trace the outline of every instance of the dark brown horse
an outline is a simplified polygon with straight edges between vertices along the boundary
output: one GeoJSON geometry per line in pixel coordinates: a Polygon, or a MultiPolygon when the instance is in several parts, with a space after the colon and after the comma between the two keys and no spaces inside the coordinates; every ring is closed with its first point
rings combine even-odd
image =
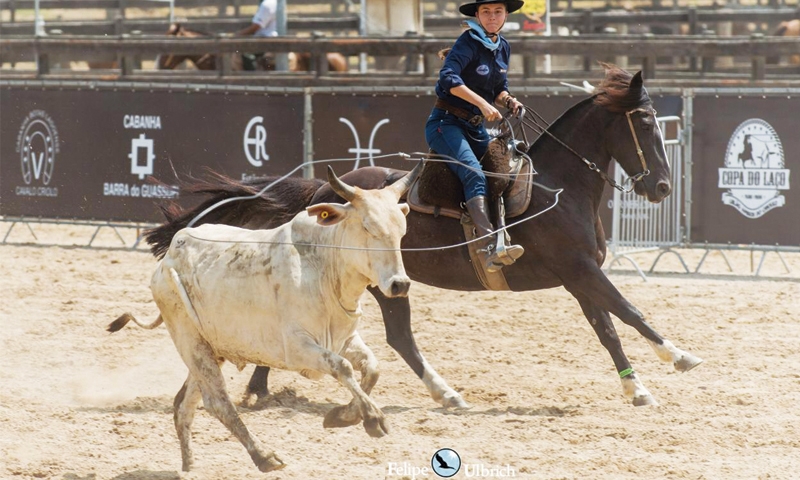
{"type": "MultiPolygon", "coordinates": [[[[199,70],[217,70],[217,54],[208,53],[191,55],[183,54],[167,54],[159,55],[157,62],[157,68],[161,70],[172,70],[177,68],[185,62],[190,62],[199,70]]],[[[289,52],[289,71],[308,71],[312,70],[310,53],[299,53],[289,52]]],[[[172,23],[166,35],[181,38],[201,38],[213,36],[208,33],[190,30],[178,23],[172,23]]],[[[348,70],[347,58],[338,53],[327,53],[328,71],[343,72],[348,70]]],[[[256,59],[256,70],[273,71],[277,68],[273,57],[266,54],[256,59]]],[[[241,71],[245,69],[241,54],[231,53],[231,70],[236,71],[241,71]]]]}
{"type": "MultiPolygon", "coordinates": [[[[635,183],[635,191],[657,204],[671,192],[669,164],[651,100],[642,84],[641,72],[634,75],[609,65],[605,77],[596,94],[574,105],[547,129],[551,135],[542,135],[528,151],[539,174],[536,181],[552,189],[563,189],[556,203],[553,193],[536,187],[529,210],[519,218],[531,216],[547,207],[553,207],[544,214],[509,228],[513,241],[525,247],[525,254],[514,264],[502,269],[512,291],[527,291],[563,286],[575,297],[604,347],[608,350],[622,381],[624,395],[636,405],[655,404],[654,398],[642,384],[625,355],[609,314],[615,315],[646,338],[662,361],[671,362],[677,371],[688,371],[702,361],[677,348],[647,324],[642,314],[622,296],[601,270],[606,254],[605,238],[598,212],[612,156],[629,176],[650,172],[635,183]]],[[[411,212],[408,217],[408,232],[402,241],[404,266],[413,280],[445,289],[472,291],[484,289],[473,271],[467,248],[443,249],[434,248],[463,242],[463,228],[457,220],[411,212]]],[[[311,203],[336,201],[336,194],[319,180],[292,178],[277,184],[256,200],[227,202],[200,219],[200,223],[225,223],[251,228],[266,228],[281,224],[311,203]]],[[[460,395],[448,386],[418,351],[411,331],[409,299],[388,299],[373,287],[371,291],[382,309],[388,343],[397,351],[427,386],[432,397],[446,407],[466,407],[460,395]]],[[[147,234],[154,255],[162,256],[176,231],[185,226],[198,214],[222,199],[255,194],[272,180],[246,184],[220,177],[187,189],[213,196],[192,211],[166,210],[167,222],[147,234]]],[[[364,188],[377,188],[393,183],[407,172],[369,166],[341,176],[344,182],[364,188]]],[[[266,394],[265,369],[256,369],[249,390],[266,394]]]]}

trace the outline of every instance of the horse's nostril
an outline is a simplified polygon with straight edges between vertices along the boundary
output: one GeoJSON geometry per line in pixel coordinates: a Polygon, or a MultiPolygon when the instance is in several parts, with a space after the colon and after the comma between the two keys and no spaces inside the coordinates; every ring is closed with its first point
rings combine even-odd
{"type": "Polygon", "coordinates": [[[659,182],[657,186],[657,190],[658,194],[662,197],[665,197],[669,195],[671,191],[671,187],[669,183],[667,182],[659,182]]]}

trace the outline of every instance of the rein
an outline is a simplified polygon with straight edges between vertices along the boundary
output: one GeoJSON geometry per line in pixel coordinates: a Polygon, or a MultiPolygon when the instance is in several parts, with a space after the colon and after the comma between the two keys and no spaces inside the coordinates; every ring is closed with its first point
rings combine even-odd
{"type": "Polygon", "coordinates": [[[650,174],[647,164],[631,119],[631,115],[636,112],[656,115],[655,109],[647,109],[642,107],[631,110],[625,113],[636,148],[637,154],[642,165],[643,171],[628,178],[624,183],[631,182],[631,186],[627,189],[615,181],[607,174],[598,168],[596,163],[592,162],[577,152],[554,135],[549,130],[551,124],[544,119],[540,114],[530,107],[524,106],[525,110],[532,112],[533,116],[527,118],[523,115],[521,122],[523,126],[527,126],[539,135],[546,134],[566,149],[576,156],[592,171],[598,174],[603,180],[614,188],[624,193],[630,193],[633,189],[636,182],[641,180],[650,174]]]}

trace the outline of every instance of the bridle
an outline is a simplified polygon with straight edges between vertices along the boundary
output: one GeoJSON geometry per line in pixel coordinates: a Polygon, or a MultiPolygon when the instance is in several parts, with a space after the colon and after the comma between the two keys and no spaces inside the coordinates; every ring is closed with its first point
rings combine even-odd
{"type": "Polygon", "coordinates": [[[656,116],[658,112],[653,108],[640,107],[629,111],[625,113],[636,149],[636,152],[640,160],[643,170],[642,172],[631,177],[633,183],[641,180],[650,174],[650,170],[648,169],[645,157],[640,145],[637,134],[636,134],[631,117],[632,113],[640,112],[649,115],[652,113],[656,127],[658,129],[658,124],[656,116]]]}
{"type": "MultiPolygon", "coordinates": [[[[634,188],[636,182],[641,181],[651,173],[649,169],[632,121],[631,115],[638,112],[648,115],[652,114],[655,121],[657,112],[653,107],[639,107],[626,112],[625,113],[627,120],[636,149],[637,156],[639,157],[642,167],[642,172],[636,174],[628,178],[624,183],[630,182],[631,186],[627,189],[615,181],[607,174],[598,168],[596,163],[592,162],[577,152],[558,138],[553,135],[549,130],[550,124],[537,112],[533,109],[523,105],[526,111],[532,112],[533,116],[526,119],[523,115],[520,121],[521,125],[529,127],[539,135],[546,134],[558,143],[576,156],[591,170],[599,175],[603,180],[614,188],[624,193],[630,193],[634,188]]],[[[658,128],[658,124],[656,119],[656,128],[658,128]]]]}

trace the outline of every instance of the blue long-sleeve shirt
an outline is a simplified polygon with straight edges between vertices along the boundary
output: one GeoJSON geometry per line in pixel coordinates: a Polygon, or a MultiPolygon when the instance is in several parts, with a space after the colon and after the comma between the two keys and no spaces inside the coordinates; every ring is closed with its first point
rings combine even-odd
{"type": "Polygon", "coordinates": [[[454,87],[465,85],[492,105],[499,92],[508,91],[507,73],[510,56],[510,44],[500,35],[500,47],[492,51],[470,36],[469,29],[458,38],[445,59],[435,89],[437,96],[449,104],[461,108],[466,109],[477,115],[481,113],[479,108],[464,100],[451,94],[450,90],[454,87]]]}

